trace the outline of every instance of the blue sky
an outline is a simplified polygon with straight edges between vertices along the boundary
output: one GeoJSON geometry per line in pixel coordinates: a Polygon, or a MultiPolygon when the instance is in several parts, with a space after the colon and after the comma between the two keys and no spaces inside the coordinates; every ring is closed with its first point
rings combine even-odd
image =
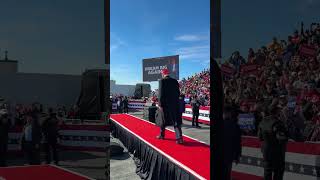
{"type": "MultiPolygon", "coordinates": [[[[187,77],[204,69],[209,67],[210,47],[210,5],[210,0],[201,0],[197,1],[191,0],[163,0],[159,1],[153,0],[111,0],[111,16],[110,21],[111,35],[111,41],[110,45],[111,51],[111,55],[110,59],[111,65],[111,79],[116,80],[117,84],[134,84],[142,82],[142,59],[163,56],[180,54],[180,78],[187,77]]],[[[157,88],[157,83],[152,83],[152,88],[157,88]]]]}
{"type": "Polygon", "coordinates": [[[91,68],[104,67],[104,15],[103,0],[30,0],[26,1],[20,0],[1,0],[0,23],[1,26],[0,31],[0,57],[4,59],[4,51],[8,50],[9,59],[19,60],[19,72],[40,73],[80,74],[87,68],[91,68]]]}
{"type": "Polygon", "coordinates": [[[252,1],[244,0],[240,1],[230,0],[222,0],[221,10],[222,12],[221,18],[222,28],[222,56],[226,58],[230,57],[233,51],[238,50],[247,58],[247,52],[250,47],[255,49],[259,48],[263,45],[270,43],[273,37],[275,36],[279,39],[285,39],[286,41],[288,35],[298,28],[300,31],[300,25],[301,21],[304,21],[305,26],[309,27],[311,22],[320,22],[320,0],[266,0],[252,1]]]}
{"type": "MultiPolygon", "coordinates": [[[[104,67],[104,9],[102,0],[30,0],[26,1],[20,0],[2,0],[1,4],[0,19],[0,57],[3,58],[5,49],[9,51],[9,58],[19,60],[19,71],[25,72],[75,74],[79,74],[88,68],[104,67]]],[[[200,71],[208,66],[209,56],[209,0],[164,0],[160,1],[152,0],[111,0],[111,77],[121,84],[134,84],[142,80],[142,59],[153,57],[180,54],[180,77],[185,77],[200,71]]],[[[229,57],[233,51],[240,50],[245,57],[249,47],[256,48],[271,41],[272,37],[276,36],[280,39],[285,39],[287,35],[297,28],[302,20],[307,26],[312,22],[320,22],[320,0],[284,0],[244,1],[222,0],[222,51],[224,57],[229,57]]]]}

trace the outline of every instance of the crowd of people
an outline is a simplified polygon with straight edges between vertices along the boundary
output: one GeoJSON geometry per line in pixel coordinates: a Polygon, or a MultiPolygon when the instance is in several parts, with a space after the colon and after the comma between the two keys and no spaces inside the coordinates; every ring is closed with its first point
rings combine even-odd
{"type": "MultiPolygon", "coordinates": [[[[195,97],[201,101],[203,106],[209,106],[210,104],[210,69],[206,69],[202,71],[202,72],[194,74],[193,76],[187,78],[183,78],[179,83],[180,90],[181,94],[183,94],[185,98],[189,99],[188,103],[186,104],[191,104],[192,99],[195,97]]],[[[125,96],[121,94],[112,94],[110,99],[112,103],[118,103],[119,101],[123,101],[125,98],[129,100],[134,99],[134,97],[132,96],[125,96]]],[[[142,99],[145,101],[149,101],[154,103],[158,103],[158,89],[154,89],[150,94],[149,98],[147,99],[142,99]]],[[[134,100],[137,101],[137,99],[134,100]]]]}
{"type": "Polygon", "coordinates": [[[180,92],[185,95],[185,97],[191,99],[196,96],[203,101],[203,105],[208,106],[210,105],[210,70],[208,69],[203,70],[203,71],[192,76],[187,78],[188,79],[183,78],[179,83],[180,88],[180,92]]]}
{"type": "Polygon", "coordinates": [[[51,152],[55,164],[59,163],[58,153],[57,149],[59,138],[59,129],[60,125],[64,124],[64,118],[77,118],[77,111],[75,107],[71,108],[67,111],[66,107],[62,106],[55,109],[51,108],[44,108],[43,105],[36,103],[30,105],[26,105],[18,104],[14,106],[10,106],[9,104],[4,103],[0,105],[0,167],[7,166],[6,156],[8,149],[8,134],[10,130],[18,129],[22,129],[22,134],[19,143],[22,150],[25,154],[26,163],[32,165],[41,164],[40,154],[43,149],[45,153],[45,162],[50,165],[51,161],[51,152]]]}
{"type": "Polygon", "coordinates": [[[271,112],[276,113],[277,117],[287,125],[290,139],[297,141],[320,141],[320,25],[316,23],[312,23],[309,29],[306,30],[302,22],[300,31],[296,30],[293,34],[288,36],[286,40],[278,40],[275,36],[269,45],[256,49],[251,48],[249,49],[247,58],[242,57],[239,51],[234,52],[230,58],[220,65],[223,75],[223,80],[225,99],[225,104],[231,105],[239,109],[240,114],[251,114],[254,120],[252,129],[243,129],[242,133],[246,135],[257,135],[257,131],[259,124],[264,117],[271,115],[271,112]]]}
{"type": "Polygon", "coordinates": [[[116,97],[115,97],[111,99],[112,103],[116,103],[118,113],[129,113],[129,100],[127,96],[118,96],[116,97]]]}

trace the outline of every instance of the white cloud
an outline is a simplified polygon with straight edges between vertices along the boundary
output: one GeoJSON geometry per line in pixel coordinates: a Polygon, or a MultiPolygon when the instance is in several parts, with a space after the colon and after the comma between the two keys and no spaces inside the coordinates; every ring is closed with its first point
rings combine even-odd
{"type": "Polygon", "coordinates": [[[179,48],[174,52],[178,54],[179,54],[181,59],[201,59],[205,58],[205,59],[209,58],[210,54],[210,46],[208,45],[204,45],[202,46],[195,46],[183,47],[179,48]]]}
{"type": "Polygon", "coordinates": [[[174,52],[177,54],[178,54],[180,59],[183,60],[187,60],[193,62],[199,63],[204,66],[208,66],[208,65],[210,62],[210,46],[208,45],[194,45],[196,46],[183,47],[179,48],[174,52]]]}
{"type": "Polygon", "coordinates": [[[193,62],[199,63],[202,65],[206,66],[209,64],[210,60],[210,47],[209,42],[210,38],[210,32],[202,32],[204,33],[192,34],[185,34],[178,36],[174,37],[175,42],[188,42],[193,44],[194,45],[187,46],[183,45],[178,48],[174,51],[175,54],[179,54],[180,59],[183,60],[187,60],[193,62]]]}
{"type": "Polygon", "coordinates": [[[111,46],[110,44],[110,51],[111,53],[116,50],[116,49],[120,46],[116,44],[112,44],[111,46]]]}
{"type": "Polygon", "coordinates": [[[185,34],[174,37],[174,40],[178,41],[191,42],[202,41],[209,40],[210,38],[210,31],[209,33],[201,34],[185,34]]]}
{"type": "Polygon", "coordinates": [[[120,37],[115,34],[116,33],[111,32],[110,35],[110,53],[114,52],[116,50],[120,47],[125,46],[127,46],[127,43],[120,38],[120,37]]]}
{"type": "Polygon", "coordinates": [[[175,40],[180,41],[198,41],[202,39],[198,36],[194,35],[181,35],[183,36],[178,36],[174,38],[175,40]]]}

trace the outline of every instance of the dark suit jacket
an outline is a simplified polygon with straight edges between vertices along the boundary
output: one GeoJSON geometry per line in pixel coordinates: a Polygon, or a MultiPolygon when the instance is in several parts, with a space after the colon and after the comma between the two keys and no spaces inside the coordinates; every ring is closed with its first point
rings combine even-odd
{"type": "Polygon", "coordinates": [[[123,102],[123,106],[124,108],[128,108],[128,99],[124,99],[123,102]]]}
{"type": "Polygon", "coordinates": [[[159,81],[159,105],[163,108],[165,120],[167,125],[173,124],[174,125],[181,125],[182,121],[179,114],[180,114],[179,109],[179,97],[180,93],[178,81],[168,76],[159,81]]]}
{"type": "Polygon", "coordinates": [[[198,116],[201,104],[199,100],[197,99],[193,99],[195,100],[191,100],[193,101],[191,102],[193,114],[197,114],[198,116]]]}
{"type": "Polygon", "coordinates": [[[10,122],[5,123],[4,124],[0,118],[0,146],[3,144],[6,144],[8,141],[9,123],[10,122]]]}
{"type": "Polygon", "coordinates": [[[57,143],[57,139],[59,135],[58,132],[59,128],[58,127],[58,121],[56,117],[48,117],[43,123],[42,127],[42,131],[44,135],[44,137],[48,143],[57,143]],[[51,121],[51,119],[52,118],[55,120],[51,121]]]}
{"type": "Polygon", "coordinates": [[[185,111],[185,104],[186,104],[184,100],[185,99],[179,99],[179,109],[180,113],[184,113],[185,111]]]}
{"type": "Polygon", "coordinates": [[[33,143],[38,144],[40,144],[42,138],[42,134],[41,127],[39,123],[40,122],[34,122],[33,125],[32,131],[32,135],[33,143]]]}
{"type": "Polygon", "coordinates": [[[232,160],[237,160],[241,155],[241,131],[239,126],[234,120],[228,119],[230,120],[224,120],[223,139],[224,158],[225,163],[231,163],[234,161],[232,160]]]}

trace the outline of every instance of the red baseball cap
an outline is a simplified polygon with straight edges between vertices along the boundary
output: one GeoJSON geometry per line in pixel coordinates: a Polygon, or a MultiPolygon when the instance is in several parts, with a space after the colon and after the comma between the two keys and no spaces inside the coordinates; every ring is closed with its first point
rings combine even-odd
{"type": "Polygon", "coordinates": [[[168,69],[164,69],[161,71],[162,75],[169,75],[170,73],[168,69]]]}

